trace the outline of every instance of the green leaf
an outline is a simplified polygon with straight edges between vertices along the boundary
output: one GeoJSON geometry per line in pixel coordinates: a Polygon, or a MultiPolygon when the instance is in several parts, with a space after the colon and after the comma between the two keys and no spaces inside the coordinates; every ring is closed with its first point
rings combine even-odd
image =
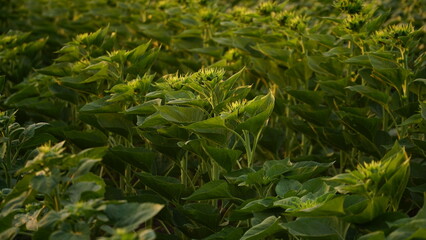
{"type": "Polygon", "coordinates": [[[220,220],[221,217],[218,209],[214,207],[209,204],[203,203],[188,203],[190,204],[185,204],[183,207],[183,212],[190,218],[198,223],[202,224],[208,227],[213,229],[218,227],[220,220]]]}
{"type": "Polygon", "coordinates": [[[326,202],[310,208],[307,208],[291,212],[290,215],[295,216],[299,216],[299,217],[303,216],[310,217],[316,217],[337,216],[343,216],[345,215],[344,206],[345,197],[344,196],[340,196],[326,201],[326,202]]]}
{"type": "Polygon", "coordinates": [[[269,236],[270,236],[278,232],[283,230],[283,229],[280,225],[280,218],[278,218],[274,216],[270,216],[262,221],[262,222],[252,227],[245,233],[241,239],[242,240],[258,240],[256,239],[262,240],[269,236]]]}
{"type": "Polygon", "coordinates": [[[128,148],[121,146],[116,146],[109,149],[107,153],[104,157],[102,161],[108,166],[116,170],[124,173],[124,165],[117,162],[126,163],[145,171],[150,171],[157,154],[154,152],[141,147],[128,148]]]}
{"type": "Polygon", "coordinates": [[[205,148],[210,157],[215,161],[228,172],[231,171],[236,162],[239,158],[242,153],[242,151],[225,148],[219,148],[207,146],[205,146],[205,148]]]}
{"type": "Polygon", "coordinates": [[[237,81],[239,80],[241,76],[245,69],[246,68],[242,68],[241,70],[230,77],[222,83],[220,87],[222,92],[223,90],[224,92],[229,94],[234,86],[236,82],[237,81]]]}
{"type": "Polygon", "coordinates": [[[189,130],[199,135],[208,139],[210,139],[220,144],[223,144],[227,142],[227,137],[229,132],[226,126],[225,125],[225,120],[219,116],[218,116],[194,123],[191,124],[184,127],[184,128],[189,130]]]}
{"type": "Polygon", "coordinates": [[[289,231],[289,233],[295,236],[304,238],[313,237],[320,237],[332,240],[333,239],[342,239],[343,233],[339,232],[339,224],[344,224],[339,222],[341,220],[335,217],[320,217],[316,218],[306,217],[299,217],[295,221],[291,221],[286,223],[282,223],[281,226],[282,226],[289,231]]]}
{"type": "Polygon", "coordinates": [[[122,204],[108,204],[105,209],[105,213],[110,220],[114,225],[114,227],[121,228],[125,228],[129,230],[129,231],[134,230],[139,227],[139,225],[145,222],[155,216],[163,207],[163,205],[150,203],[141,203],[143,204],[135,203],[126,203],[122,204]]]}
{"type": "Polygon", "coordinates": [[[50,194],[56,187],[59,183],[60,179],[59,180],[57,176],[53,176],[37,175],[39,176],[34,176],[31,181],[31,188],[40,193],[46,194],[50,194]]]}
{"type": "Polygon", "coordinates": [[[299,90],[291,90],[287,91],[290,95],[303,102],[313,106],[316,106],[322,103],[324,95],[324,92],[316,91],[311,91],[303,90],[305,91],[299,90]]]}
{"type": "Polygon", "coordinates": [[[239,239],[242,237],[243,233],[243,229],[241,228],[227,227],[223,227],[222,230],[203,239],[204,240],[226,240],[239,239]]]}
{"type": "Polygon", "coordinates": [[[319,74],[324,75],[330,77],[337,77],[338,72],[336,72],[334,66],[332,65],[331,58],[329,58],[321,56],[308,56],[307,58],[307,62],[310,69],[319,74]]]}
{"type": "Polygon", "coordinates": [[[107,136],[100,131],[99,130],[79,131],[74,130],[70,131],[65,131],[64,134],[68,140],[75,144],[77,146],[82,149],[87,148],[103,146],[107,145],[107,136]]]}
{"type": "Polygon", "coordinates": [[[102,98],[86,104],[79,110],[80,112],[91,113],[113,113],[120,112],[121,108],[119,104],[117,103],[112,102],[108,102],[109,96],[102,98]]]}
{"type": "Polygon", "coordinates": [[[68,63],[58,63],[51,65],[37,70],[37,72],[47,75],[51,76],[60,77],[70,76],[72,72],[72,69],[70,64],[68,63]]]}
{"type": "Polygon", "coordinates": [[[104,40],[109,30],[109,24],[107,27],[98,29],[97,31],[89,34],[81,40],[84,43],[88,45],[95,45],[100,46],[104,40]]]}
{"type": "Polygon", "coordinates": [[[356,86],[351,86],[345,87],[348,89],[352,91],[354,91],[378,103],[382,105],[387,107],[387,105],[390,100],[390,96],[389,96],[383,92],[372,88],[367,86],[359,85],[354,85],[356,86]]]}
{"type": "Polygon", "coordinates": [[[347,196],[345,202],[345,209],[346,215],[342,218],[347,222],[360,224],[369,222],[381,214],[385,212],[388,207],[389,199],[385,197],[375,197],[370,200],[366,199],[361,200],[356,202],[347,203],[348,200],[352,200],[350,196],[347,196]]]}
{"type": "Polygon", "coordinates": [[[375,231],[377,232],[373,232],[362,236],[363,237],[358,238],[358,240],[386,240],[385,235],[383,231],[375,231]]]}
{"type": "Polygon", "coordinates": [[[274,105],[275,99],[271,92],[264,96],[258,96],[252,100],[248,102],[244,109],[244,114],[250,117],[242,123],[237,126],[237,131],[242,130],[247,130],[254,135],[257,135],[264,126],[269,117],[274,109],[274,105]]]}
{"type": "Polygon", "coordinates": [[[358,56],[352,57],[343,61],[346,63],[352,64],[356,64],[364,66],[368,66],[371,67],[370,59],[368,55],[360,55],[358,56]]]}
{"type": "Polygon", "coordinates": [[[134,125],[132,121],[128,119],[125,115],[116,113],[99,113],[95,115],[98,123],[101,127],[110,131],[122,135],[120,136],[128,137],[134,131],[133,129],[134,125]]]}
{"type": "Polygon", "coordinates": [[[187,49],[191,52],[202,54],[204,54],[218,58],[222,57],[223,49],[222,47],[205,47],[203,48],[195,48],[187,49]]]}
{"type": "Polygon", "coordinates": [[[302,180],[308,179],[313,177],[318,174],[326,170],[331,166],[333,165],[333,162],[329,163],[320,163],[312,161],[305,161],[301,162],[298,162],[294,164],[291,170],[285,174],[286,177],[291,179],[302,180]]]}
{"type": "Polygon", "coordinates": [[[247,212],[258,212],[263,211],[270,208],[274,207],[274,204],[273,204],[277,199],[274,197],[270,197],[266,198],[257,200],[251,201],[245,205],[240,209],[240,211],[247,212]]]}
{"type": "Polygon", "coordinates": [[[152,42],[150,40],[148,43],[142,44],[129,52],[127,56],[127,60],[128,60],[131,62],[136,62],[140,61],[144,56],[145,58],[144,53],[145,55],[146,51],[152,42]]]}
{"type": "Polygon", "coordinates": [[[302,185],[299,181],[292,179],[290,179],[282,178],[277,184],[275,188],[275,191],[278,196],[283,197],[289,197],[295,194],[296,193],[301,189],[302,185]]]}
{"type": "Polygon", "coordinates": [[[313,108],[312,106],[304,105],[298,104],[300,105],[292,105],[291,104],[290,109],[295,112],[299,115],[306,120],[319,126],[325,126],[331,121],[329,121],[332,111],[328,108],[322,108],[316,107],[318,108],[313,108]]]}
{"type": "Polygon", "coordinates": [[[128,108],[127,110],[126,108],[125,114],[140,114],[145,115],[152,114],[156,112],[156,110],[155,106],[160,106],[162,100],[160,99],[154,99],[145,102],[142,104],[128,108]]]}
{"type": "Polygon", "coordinates": [[[167,199],[173,200],[177,200],[181,198],[185,191],[185,186],[182,184],[175,178],[164,176],[155,176],[149,173],[137,173],[137,176],[141,179],[142,183],[150,188],[154,191],[156,192],[167,199]]]}
{"type": "Polygon", "coordinates": [[[203,185],[195,191],[189,196],[183,199],[190,201],[210,200],[215,199],[231,199],[235,198],[230,194],[229,187],[227,182],[223,180],[216,180],[207,183],[203,185]]]}
{"type": "Polygon", "coordinates": [[[395,69],[399,67],[395,60],[395,58],[393,55],[385,53],[370,53],[368,56],[372,66],[373,66],[373,68],[381,70],[390,69],[395,69]]]}
{"type": "Polygon", "coordinates": [[[71,201],[71,202],[75,203],[79,201],[86,201],[92,199],[100,198],[104,197],[106,184],[102,178],[90,172],[82,175],[72,181],[73,185],[67,189],[67,193],[71,201]]]}
{"type": "Polygon", "coordinates": [[[426,101],[421,103],[420,102],[421,114],[422,117],[425,121],[426,119],[426,101]]]}
{"type": "Polygon", "coordinates": [[[156,108],[159,114],[165,119],[170,122],[177,123],[192,123],[200,121],[202,121],[204,118],[205,113],[201,109],[193,107],[188,107],[168,106],[157,106],[156,108]]]}
{"type": "Polygon", "coordinates": [[[266,176],[271,179],[275,178],[284,174],[290,171],[291,171],[293,165],[290,161],[290,158],[285,158],[287,159],[279,160],[270,160],[265,162],[263,168],[265,171],[265,176],[266,176]]]}

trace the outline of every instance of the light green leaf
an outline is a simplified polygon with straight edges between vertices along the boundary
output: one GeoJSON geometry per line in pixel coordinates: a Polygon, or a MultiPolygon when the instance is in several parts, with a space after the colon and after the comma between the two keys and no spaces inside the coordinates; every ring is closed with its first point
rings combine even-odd
{"type": "Polygon", "coordinates": [[[307,237],[321,237],[326,238],[331,240],[334,239],[342,239],[343,234],[339,232],[338,228],[340,219],[333,217],[320,217],[316,218],[306,217],[301,218],[297,218],[295,221],[291,221],[286,223],[282,223],[281,226],[288,230],[292,235],[304,238],[307,237]]]}
{"type": "Polygon", "coordinates": [[[205,118],[204,117],[205,113],[201,109],[193,107],[189,107],[167,106],[156,106],[156,110],[157,109],[159,114],[165,119],[170,122],[179,123],[191,123],[201,121],[205,118]]]}
{"type": "Polygon", "coordinates": [[[284,229],[279,224],[281,219],[274,216],[270,216],[264,220],[259,224],[256,225],[252,227],[245,233],[241,239],[242,240],[262,240],[269,236],[270,236],[284,229]]]}
{"type": "Polygon", "coordinates": [[[275,188],[275,191],[278,196],[283,197],[289,197],[296,193],[301,189],[302,185],[299,181],[291,179],[283,178],[278,182],[278,183],[275,188]]]}

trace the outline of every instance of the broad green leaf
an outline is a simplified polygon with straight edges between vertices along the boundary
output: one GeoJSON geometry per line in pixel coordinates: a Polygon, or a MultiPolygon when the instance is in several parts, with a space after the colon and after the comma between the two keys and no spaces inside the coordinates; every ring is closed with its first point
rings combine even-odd
{"type": "Polygon", "coordinates": [[[380,119],[372,117],[370,118],[363,117],[348,113],[343,112],[339,112],[339,114],[341,118],[343,123],[352,130],[365,136],[368,140],[372,141],[375,137],[378,130],[381,122],[380,119]]]}
{"type": "Polygon", "coordinates": [[[81,40],[84,44],[91,45],[96,45],[100,46],[104,40],[109,30],[109,24],[107,27],[98,29],[97,31],[89,34],[84,35],[83,34],[81,39],[80,37],[80,42],[81,40]]]}
{"type": "Polygon", "coordinates": [[[40,193],[41,193],[49,195],[56,187],[59,183],[60,180],[57,175],[48,176],[44,175],[37,175],[39,176],[34,176],[31,181],[31,188],[40,193]]]}
{"type": "Polygon", "coordinates": [[[99,113],[95,115],[97,120],[97,121],[101,127],[110,131],[122,135],[120,136],[128,137],[133,131],[133,129],[134,125],[132,121],[127,118],[123,114],[113,113],[99,113]]]}
{"type": "Polygon", "coordinates": [[[268,93],[268,94],[262,97],[258,97],[248,102],[244,109],[244,114],[246,114],[250,117],[247,120],[237,126],[237,130],[247,130],[254,135],[257,135],[264,126],[269,117],[273,111],[275,99],[272,93],[268,93]]]}
{"type": "Polygon", "coordinates": [[[100,198],[104,197],[106,184],[102,178],[90,172],[80,176],[72,180],[73,185],[66,190],[71,201],[71,202],[86,201],[92,199],[100,198]]]}
{"type": "Polygon", "coordinates": [[[89,83],[103,81],[101,80],[109,79],[108,68],[108,63],[103,61],[92,65],[90,65],[86,68],[82,70],[85,71],[91,71],[97,69],[99,69],[96,73],[82,81],[79,83],[84,84],[89,83]]]}
{"type": "Polygon", "coordinates": [[[70,102],[76,104],[78,101],[78,95],[75,91],[63,86],[56,83],[53,83],[49,85],[49,91],[52,92],[53,95],[59,98],[70,102]]]}
{"type": "Polygon", "coordinates": [[[322,103],[324,95],[324,93],[319,91],[311,91],[303,90],[305,91],[299,90],[291,90],[287,91],[290,95],[303,102],[313,106],[316,106],[322,103]]]}
{"type": "Polygon", "coordinates": [[[135,203],[126,203],[122,204],[108,204],[105,209],[105,213],[110,220],[114,225],[114,227],[125,228],[129,230],[133,230],[139,227],[139,225],[150,219],[156,215],[163,207],[163,205],[150,203],[141,203],[143,204],[135,203]]]}
{"type": "Polygon", "coordinates": [[[198,223],[202,224],[210,228],[216,228],[220,222],[220,214],[218,209],[209,204],[201,203],[188,203],[190,204],[185,204],[182,209],[185,214],[190,218],[198,223]]]}
{"type": "Polygon", "coordinates": [[[184,128],[189,130],[208,139],[210,139],[217,142],[221,144],[223,144],[227,142],[227,136],[229,131],[225,125],[225,120],[219,116],[219,117],[210,118],[205,120],[193,123],[184,127],[184,128]]]}
{"type": "Polygon", "coordinates": [[[273,197],[269,197],[267,198],[261,199],[252,201],[248,203],[241,208],[240,211],[249,212],[258,212],[274,207],[273,203],[277,200],[277,199],[273,197]]]}
{"type": "Polygon", "coordinates": [[[51,234],[49,239],[54,239],[73,240],[90,240],[90,235],[87,233],[89,232],[83,233],[77,230],[76,232],[69,230],[71,231],[65,231],[59,230],[57,231],[56,231],[51,234]]]}
{"type": "Polygon", "coordinates": [[[68,63],[58,63],[51,65],[37,70],[37,72],[47,75],[52,76],[59,77],[63,77],[71,75],[72,69],[70,64],[68,63]]]}
{"type": "Polygon", "coordinates": [[[207,146],[205,146],[205,148],[209,156],[228,172],[231,171],[236,162],[239,158],[242,153],[242,151],[225,148],[219,148],[207,146]]]}
{"type": "Polygon", "coordinates": [[[302,105],[300,104],[298,105],[291,105],[290,108],[292,110],[306,120],[315,124],[319,126],[324,126],[328,124],[332,111],[328,108],[314,108],[310,106],[306,105],[302,105]]]}
{"type": "Polygon", "coordinates": [[[275,188],[275,191],[278,196],[283,197],[289,197],[295,194],[301,189],[302,185],[299,181],[291,179],[282,178],[277,184],[275,188]]]}
{"type": "Polygon", "coordinates": [[[152,38],[164,43],[169,44],[171,39],[171,33],[169,30],[161,28],[154,24],[142,24],[138,26],[139,29],[142,33],[150,38],[152,38]]]}
{"type": "Polygon", "coordinates": [[[395,57],[393,55],[382,52],[383,53],[370,53],[368,56],[372,66],[373,66],[373,68],[382,70],[385,69],[395,69],[399,67],[397,63],[393,60],[395,60],[395,57]]]}
{"type": "Polygon", "coordinates": [[[329,47],[333,47],[336,40],[336,39],[333,35],[325,34],[309,34],[307,37],[329,47]]]}
{"type": "Polygon", "coordinates": [[[288,64],[288,62],[291,58],[291,51],[288,51],[290,50],[280,48],[280,46],[275,46],[269,43],[265,44],[257,44],[254,48],[259,51],[263,53],[264,55],[275,59],[283,62],[284,63],[288,64]]]}
{"type": "Polygon", "coordinates": [[[244,67],[243,69],[242,69],[227,79],[221,84],[223,88],[223,89],[220,90],[227,92],[225,93],[229,93],[234,86],[236,82],[237,81],[239,80],[241,76],[245,69],[244,67]]]}
{"type": "Polygon", "coordinates": [[[206,47],[202,48],[195,48],[187,49],[191,52],[202,54],[204,54],[215,57],[219,58],[221,57],[223,52],[223,48],[221,47],[206,47]]]}
{"type": "Polygon", "coordinates": [[[143,58],[146,51],[150,45],[151,43],[151,41],[148,42],[144,44],[142,44],[129,52],[128,51],[127,58],[130,62],[135,62],[139,61],[143,58]]]}
{"type": "Polygon", "coordinates": [[[319,74],[324,75],[330,77],[336,77],[338,73],[336,73],[334,68],[331,63],[331,58],[329,58],[322,56],[308,56],[307,61],[309,67],[315,72],[319,74]]]}
{"type": "Polygon", "coordinates": [[[204,118],[205,113],[201,109],[193,107],[188,107],[168,106],[157,106],[156,108],[159,114],[165,119],[170,122],[177,123],[192,123],[200,121],[202,121],[204,118]]]}
{"type": "Polygon", "coordinates": [[[420,102],[421,114],[422,117],[425,121],[426,119],[426,101],[421,103],[420,102]]]}
{"type": "MultiPolygon", "coordinates": [[[[418,124],[422,122],[423,120],[423,116],[422,118],[421,114],[415,114],[409,117],[409,118],[404,120],[400,125],[401,126],[409,126],[414,124],[418,124]]],[[[426,118],[426,113],[425,116],[426,118]]]]}
{"type": "Polygon", "coordinates": [[[171,199],[177,200],[181,198],[185,191],[185,186],[179,182],[180,181],[176,179],[171,177],[163,176],[155,176],[149,173],[138,173],[137,176],[141,179],[143,184],[147,186],[159,194],[167,199],[171,199]]]}
{"type": "Polygon", "coordinates": [[[229,227],[223,227],[222,230],[203,239],[206,240],[224,240],[239,239],[242,237],[243,233],[243,229],[239,228],[229,227]]]}
{"type": "Polygon", "coordinates": [[[349,55],[351,54],[351,49],[346,47],[342,47],[338,46],[340,47],[335,47],[326,52],[323,53],[324,56],[329,57],[335,56],[339,57],[349,55]]]}
{"type": "Polygon", "coordinates": [[[334,239],[342,239],[343,234],[340,229],[338,225],[345,224],[340,222],[341,220],[335,217],[320,217],[316,218],[306,217],[302,217],[295,220],[296,221],[292,221],[285,223],[279,224],[289,231],[289,233],[295,236],[304,238],[315,237],[321,237],[326,238],[331,240],[334,239]]]}
{"type": "Polygon", "coordinates": [[[310,208],[306,208],[290,212],[290,215],[295,216],[302,217],[300,216],[312,217],[316,217],[337,216],[343,216],[345,215],[344,206],[345,197],[344,196],[340,196],[326,201],[326,202],[310,208]]]}
{"type": "Polygon", "coordinates": [[[383,92],[372,88],[367,86],[357,85],[353,86],[351,86],[345,87],[348,89],[352,91],[358,92],[360,94],[376,102],[377,102],[383,106],[387,106],[387,104],[390,100],[390,96],[389,96],[383,92]]]}
{"type": "Polygon", "coordinates": [[[160,115],[160,113],[156,112],[155,113],[145,118],[144,117],[140,117],[138,116],[137,126],[141,128],[147,128],[160,126],[168,124],[169,122],[160,115]]]}
{"type": "Polygon", "coordinates": [[[155,106],[160,106],[161,104],[162,99],[155,99],[144,102],[143,104],[142,104],[128,108],[127,110],[126,108],[125,114],[144,114],[142,115],[152,114],[156,112],[155,106]]]}
{"type": "Polygon", "coordinates": [[[191,195],[183,199],[190,201],[210,200],[215,199],[231,199],[235,198],[231,195],[228,184],[226,181],[222,180],[217,180],[206,183],[192,193],[191,195]]]}
{"type": "Polygon", "coordinates": [[[278,177],[292,170],[293,164],[291,163],[289,158],[285,158],[287,159],[279,160],[270,160],[265,162],[263,168],[265,171],[265,176],[266,176],[271,179],[278,177]]]}
{"type": "Polygon", "coordinates": [[[146,54],[145,52],[144,57],[140,58],[136,59],[138,60],[132,62],[131,66],[126,69],[126,73],[131,74],[137,75],[141,75],[146,74],[148,69],[149,69],[156,59],[160,50],[158,47],[157,49],[153,48],[155,49],[150,49],[146,54]]]}
{"type": "Polygon", "coordinates": [[[140,147],[129,148],[121,146],[117,146],[109,149],[103,159],[103,163],[112,168],[120,172],[124,172],[124,163],[130,164],[132,166],[136,167],[145,171],[150,171],[153,163],[156,157],[156,153],[148,150],[144,148],[140,147]],[[119,160],[121,164],[116,161],[119,160]]]}
{"type": "Polygon", "coordinates": [[[29,85],[24,87],[23,88],[7,97],[7,98],[4,102],[4,104],[9,105],[14,105],[25,99],[36,96],[38,93],[36,89],[33,86],[29,85]]]}
{"type": "Polygon", "coordinates": [[[408,223],[398,228],[387,236],[386,240],[390,240],[407,239],[411,239],[415,240],[420,239],[424,239],[426,232],[426,220],[424,219],[414,219],[416,220],[412,220],[408,223]]]}
{"type": "Polygon", "coordinates": [[[363,237],[358,238],[358,240],[386,240],[385,235],[383,231],[375,231],[377,232],[373,232],[362,236],[363,237]]]}
{"type": "Polygon", "coordinates": [[[302,180],[308,179],[313,177],[318,174],[328,169],[334,163],[320,163],[312,161],[304,161],[302,162],[297,162],[293,165],[292,170],[284,174],[286,177],[291,179],[302,180]]]}
{"type": "Polygon", "coordinates": [[[261,240],[276,233],[284,230],[280,225],[280,223],[281,219],[274,216],[270,216],[260,223],[252,227],[245,233],[241,239],[242,240],[257,240],[257,239],[261,240]]]}
{"type": "Polygon", "coordinates": [[[111,98],[109,97],[105,97],[103,98],[102,98],[86,104],[79,110],[80,112],[95,113],[113,113],[120,112],[121,108],[119,104],[117,103],[107,101],[111,98]]]}
{"type": "Polygon", "coordinates": [[[352,57],[343,61],[346,63],[352,64],[356,64],[365,66],[369,66],[371,67],[370,59],[368,55],[360,55],[358,56],[352,57]]]}
{"type": "Polygon", "coordinates": [[[107,145],[107,136],[100,131],[98,130],[80,131],[73,130],[69,131],[65,131],[64,134],[69,141],[73,143],[77,146],[82,149],[87,148],[103,146],[107,145]]]}
{"type": "MultiPolygon", "coordinates": [[[[348,207],[345,199],[345,209],[346,215],[342,218],[347,222],[360,224],[369,222],[381,214],[385,212],[387,208],[389,203],[389,199],[385,197],[376,197],[370,200],[366,199],[354,203],[348,207]]],[[[350,197],[346,199],[350,200],[350,197]]]]}

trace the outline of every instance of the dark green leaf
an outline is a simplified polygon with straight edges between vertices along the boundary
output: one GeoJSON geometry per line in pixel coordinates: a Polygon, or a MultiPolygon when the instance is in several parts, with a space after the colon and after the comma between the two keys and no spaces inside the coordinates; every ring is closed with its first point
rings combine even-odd
{"type": "Polygon", "coordinates": [[[203,185],[188,197],[184,198],[185,200],[194,201],[204,200],[221,199],[232,199],[234,198],[231,194],[229,190],[228,184],[226,181],[222,180],[216,180],[207,183],[203,185]]]}

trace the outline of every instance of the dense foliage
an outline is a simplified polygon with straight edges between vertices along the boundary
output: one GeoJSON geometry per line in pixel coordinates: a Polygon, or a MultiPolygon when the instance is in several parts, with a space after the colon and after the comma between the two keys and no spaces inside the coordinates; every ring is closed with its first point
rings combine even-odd
{"type": "Polygon", "coordinates": [[[64,1],[32,0],[0,0],[0,239],[343,239],[381,240],[423,239],[426,234],[426,209],[423,205],[426,189],[426,47],[424,1],[371,0],[265,1],[239,0],[86,0],[64,1]]]}

